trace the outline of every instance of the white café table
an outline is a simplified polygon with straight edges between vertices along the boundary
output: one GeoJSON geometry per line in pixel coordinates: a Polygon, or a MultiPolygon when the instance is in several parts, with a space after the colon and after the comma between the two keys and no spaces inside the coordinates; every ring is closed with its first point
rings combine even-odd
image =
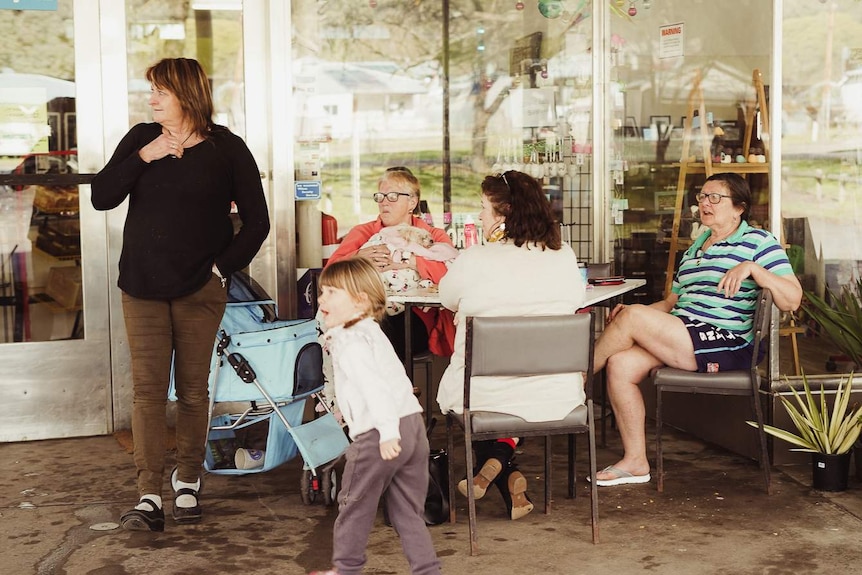
{"type": "MultiPolygon", "coordinates": [[[[405,308],[405,368],[409,377],[413,382],[413,357],[411,340],[412,314],[412,307],[440,307],[442,306],[437,288],[432,288],[405,292],[400,294],[388,296],[389,301],[404,304],[405,308]]],[[[646,284],[646,279],[626,279],[621,283],[616,285],[596,286],[587,287],[583,308],[590,307],[603,302],[617,298],[646,284]]]]}

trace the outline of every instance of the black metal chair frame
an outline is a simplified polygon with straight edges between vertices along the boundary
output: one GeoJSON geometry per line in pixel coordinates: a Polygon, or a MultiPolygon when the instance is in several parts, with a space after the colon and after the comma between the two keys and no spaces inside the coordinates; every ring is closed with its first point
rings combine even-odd
{"type": "MultiPolygon", "coordinates": [[[[467,475],[471,476],[474,465],[472,442],[510,437],[545,437],[545,514],[551,513],[551,435],[568,435],[568,497],[575,498],[575,433],[587,433],[589,443],[592,539],[594,544],[599,542],[598,499],[596,480],[596,457],[595,424],[593,409],[593,362],[595,313],[583,313],[561,316],[497,317],[467,317],[464,384],[464,408],[462,414],[447,413],[447,442],[450,455],[454,448],[454,425],[464,430],[467,475]],[[577,407],[562,420],[545,422],[528,422],[517,416],[487,411],[473,411],[470,406],[471,382],[474,376],[530,376],[572,373],[583,372],[586,404],[577,407]]],[[[475,499],[472,489],[467,489],[471,556],[478,554],[475,499]]],[[[454,465],[449,465],[450,523],[455,523],[456,518],[454,465]]]]}
{"type": "MultiPolygon", "coordinates": [[[[758,426],[758,435],[760,451],[760,464],[763,472],[767,493],[771,494],[772,490],[767,438],[764,428],[763,407],[761,403],[761,378],[758,369],[758,354],[756,350],[749,369],[711,373],[698,373],[666,367],[653,370],[652,377],[656,393],[656,435],[657,485],[658,491],[662,492],[664,488],[664,475],[662,433],[663,429],[662,404],[663,392],[698,394],[748,396],[752,399],[753,409],[758,426]]],[[[770,334],[772,314],[772,293],[767,289],[761,289],[756,306],[754,320],[754,337],[753,342],[755,350],[767,345],[770,334]]]]}
{"type": "MultiPolygon", "coordinates": [[[[600,395],[599,403],[600,415],[600,440],[599,444],[603,449],[607,444],[606,439],[608,419],[611,419],[611,427],[615,427],[614,413],[608,402],[607,385],[603,370],[596,375],[596,380],[600,395]]],[[[608,276],[612,275],[614,263],[609,262],[587,263],[587,279],[608,276]]],[[[621,298],[614,298],[614,301],[609,301],[598,304],[593,307],[612,309],[617,301],[621,301],[621,298]]]]}

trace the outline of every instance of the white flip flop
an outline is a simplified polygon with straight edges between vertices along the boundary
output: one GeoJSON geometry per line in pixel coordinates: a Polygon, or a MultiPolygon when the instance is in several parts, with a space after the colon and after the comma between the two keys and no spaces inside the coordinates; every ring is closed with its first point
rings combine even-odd
{"type": "MultiPolygon", "coordinates": [[[[649,473],[642,475],[635,475],[611,465],[600,471],[610,473],[614,475],[614,479],[597,479],[596,485],[601,486],[614,486],[628,484],[640,484],[647,483],[652,479],[649,473]]],[[[588,476],[587,478],[588,482],[590,479],[588,476]]]]}

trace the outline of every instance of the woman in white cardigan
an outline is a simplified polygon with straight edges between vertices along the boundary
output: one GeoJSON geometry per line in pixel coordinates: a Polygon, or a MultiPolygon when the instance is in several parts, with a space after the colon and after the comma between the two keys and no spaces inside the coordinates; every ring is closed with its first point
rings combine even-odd
{"type": "MultiPolygon", "coordinates": [[[[585,288],[575,255],[570,247],[561,243],[559,223],[555,222],[550,204],[539,182],[523,172],[509,171],[499,176],[487,176],[482,183],[482,208],[480,215],[486,244],[471,247],[455,260],[438,285],[443,306],[455,312],[456,330],[454,353],[440,383],[437,399],[443,413],[463,411],[463,394],[465,343],[465,320],[467,316],[539,315],[572,314],[583,305],[585,288]]],[[[521,378],[509,385],[497,378],[480,378],[472,382],[471,408],[517,415],[528,421],[544,421],[560,419],[585,401],[582,378],[561,377],[532,380],[521,378]],[[551,405],[541,399],[551,393],[556,399],[551,405]]],[[[498,486],[511,518],[517,519],[529,513],[533,506],[526,494],[526,480],[512,460],[518,438],[475,443],[477,465],[472,482],[475,496],[481,499],[492,482],[498,486]]],[[[459,491],[467,496],[467,479],[459,483],[459,491]]]]}

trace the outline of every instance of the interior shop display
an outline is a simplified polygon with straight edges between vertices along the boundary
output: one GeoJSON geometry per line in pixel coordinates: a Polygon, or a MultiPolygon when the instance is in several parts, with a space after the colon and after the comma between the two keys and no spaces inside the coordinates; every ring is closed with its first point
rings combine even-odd
{"type": "Polygon", "coordinates": [[[71,218],[55,217],[38,218],[38,234],[36,240],[36,247],[46,253],[57,258],[78,258],[81,254],[80,231],[80,220],[76,217],[71,218]]]}
{"type": "Polygon", "coordinates": [[[46,292],[58,305],[67,310],[74,311],[80,310],[83,304],[82,281],[82,267],[75,265],[73,266],[59,266],[50,268],[46,288],[46,292]]]}
{"type": "Polygon", "coordinates": [[[77,214],[79,210],[79,198],[78,185],[73,186],[35,186],[34,207],[39,212],[45,214],[57,214],[70,215],[77,214]]]}
{"type": "MultiPolygon", "coordinates": [[[[536,32],[514,40],[509,53],[509,73],[514,79],[507,106],[513,125],[490,135],[485,149],[492,174],[499,175],[512,170],[526,173],[541,183],[551,203],[555,218],[560,223],[563,240],[575,250],[579,260],[588,261],[592,254],[592,206],[590,182],[592,144],[590,140],[591,115],[588,110],[572,107],[564,115],[559,111],[566,109],[559,99],[575,98],[573,94],[563,95],[558,88],[551,87],[547,59],[542,58],[543,32],[536,32]]],[[[463,247],[463,219],[458,219],[459,214],[444,214],[444,226],[457,247],[463,247]]],[[[565,7],[566,2],[538,2],[539,9],[549,18],[556,17],[557,5],[565,7]]],[[[589,86],[583,85],[584,95],[589,94],[589,86]]]]}

